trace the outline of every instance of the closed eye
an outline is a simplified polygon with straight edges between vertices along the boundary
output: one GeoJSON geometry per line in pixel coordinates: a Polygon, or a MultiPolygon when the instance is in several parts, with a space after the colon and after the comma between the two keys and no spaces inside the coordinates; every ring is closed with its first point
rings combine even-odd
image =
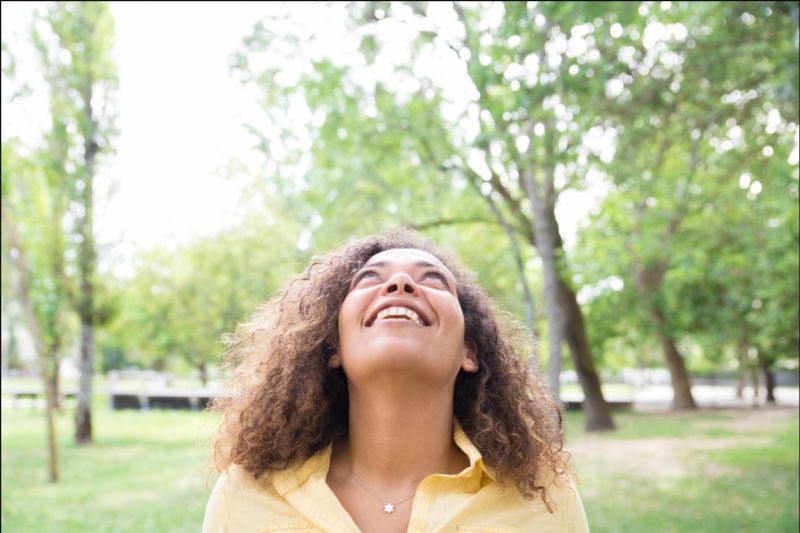
{"type": "Polygon", "coordinates": [[[431,271],[424,274],[423,279],[428,278],[434,278],[439,280],[443,282],[444,283],[446,282],[446,278],[441,274],[435,271],[431,271]]]}
{"type": "Polygon", "coordinates": [[[447,290],[450,290],[450,285],[447,279],[444,275],[439,272],[435,271],[429,271],[424,274],[422,278],[423,280],[428,279],[434,279],[441,283],[447,290]]]}
{"type": "Polygon", "coordinates": [[[353,287],[365,279],[370,278],[380,278],[377,272],[369,270],[365,270],[367,271],[363,271],[356,276],[353,282],[353,287]]]}

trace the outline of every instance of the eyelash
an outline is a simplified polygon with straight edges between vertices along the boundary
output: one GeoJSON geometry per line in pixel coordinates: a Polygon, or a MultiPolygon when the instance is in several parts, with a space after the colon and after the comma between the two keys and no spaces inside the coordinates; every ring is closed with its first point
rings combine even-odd
{"type": "MultiPolygon", "coordinates": [[[[378,273],[374,271],[369,271],[369,270],[361,273],[356,277],[353,283],[354,285],[357,284],[364,279],[371,276],[378,277],[378,273]]],[[[443,283],[446,284],[446,280],[443,275],[435,271],[431,271],[424,274],[422,279],[429,277],[434,277],[438,279],[443,283]]]]}
{"type": "Polygon", "coordinates": [[[377,277],[378,276],[376,272],[372,271],[365,271],[361,273],[360,273],[355,279],[353,283],[356,284],[370,275],[377,277]]]}
{"type": "Polygon", "coordinates": [[[446,283],[445,277],[441,274],[437,272],[427,272],[423,277],[423,279],[430,276],[438,278],[438,279],[444,283],[446,283]]]}

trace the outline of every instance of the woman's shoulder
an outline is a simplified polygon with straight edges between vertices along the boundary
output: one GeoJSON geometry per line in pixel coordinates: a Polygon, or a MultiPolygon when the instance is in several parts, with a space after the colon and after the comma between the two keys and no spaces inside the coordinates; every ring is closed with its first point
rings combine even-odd
{"type": "Polygon", "coordinates": [[[246,492],[259,493],[265,493],[274,492],[271,478],[266,475],[256,476],[244,468],[235,464],[231,464],[219,474],[212,492],[221,492],[227,494],[246,492]]]}
{"type": "Polygon", "coordinates": [[[559,517],[565,531],[588,532],[588,524],[582,501],[580,496],[576,479],[570,472],[550,473],[549,484],[546,484],[548,500],[553,504],[554,515],[559,517]]]}
{"type": "Polygon", "coordinates": [[[235,505],[240,500],[239,495],[247,490],[248,481],[244,471],[237,466],[231,465],[220,473],[210,493],[204,516],[203,533],[219,533],[232,531],[232,517],[236,517],[236,510],[231,511],[231,504],[235,505]]]}
{"type": "Polygon", "coordinates": [[[271,478],[264,476],[258,477],[238,465],[231,465],[220,474],[210,494],[204,522],[204,533],[213,533],[233,531],[253,531],[263,529],[263,524],[269,524],[284,517],[295,519],[297,514],[273,485],[271,478]]]}
{"type": "Polygon", "coordinates": [[[533,496],[523,496],[515,487],[494,482],[484,486],[478,495],[457,519],[460,531],[495,531],[499,532],[526,531],[537,531],[549,533],[588,533],[588,526],[582,503],[575,483],[572,477],[566,473],[558,475],[552,472],[548,475],[543,473],[537,477],[536,486],[546,488],[546,494],[537,491],[533,496]]]}
{"type": "Polygon", "coordinates": [[[567,471],[554,472],[552,469],[542,469],[536,476],[538,486],[545,487],[547,494],[547,499],[555,504],[556,508],[560,508],[564,505],[568,505],[580,498],[578,490],[578,482],[575,476],[571,472],[567,471]]]}

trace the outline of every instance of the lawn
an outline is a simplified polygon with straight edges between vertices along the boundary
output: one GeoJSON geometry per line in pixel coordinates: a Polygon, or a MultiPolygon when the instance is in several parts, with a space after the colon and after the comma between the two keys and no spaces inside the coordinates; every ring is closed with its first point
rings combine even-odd
{"type": "MultiPolygon", "coordinates": [[[[572,452],[589,521],[593,532],[715,531],[792,532],[798,531],[798,413],[796,409],[760,409],[735,411],[705,411],[682,415],[663,413],[646,414],[618,412],[615,419],[620,429],[614,433],[584,434],[580,413],[567,413],[568,449],[572,452]]],[[[72,414],[69,408],[58,419],[62,481],[57,485],[47,484],[42,412],[30,409],[2,409],[2,531],[15,532],[198,532],[207,498],[206,480],[212,483],[209,442],[220,418],[211,414],[173,411],[112,412],[100,401],[95,414],[96,443],[88,448],[72,444],[72,414]]]]}
{"type": "Polygon", "coordinates": [[[111,411],[103,404],[98,404],[94,419],[96,442],[90,447],[74,445],[72,437],[73,424],[71,408],[59,416],[57,425],[59,446],[61,482],[55,486],[46,482],[46,453],[44,447],[44,424],[41,410],[21,409],[2,409],[2,523],[4,532],[198,532],[208,495],[204,484],[213,482],[209,442],[216,428],[218,417],[209,414],[177,411],[111,411]]]}
{"type": "Polygon", "coordinates": [[[762,408],[733,410],[705,410],[691,414],[655,413],[618,413],[615,418],[619,428],[615,433],[583,434],[581,414],[567,414],[568,437],[567,448],[573,455],[574,467],[581,481],[580,489],[592,530],[596,532],[731,532],[798,532],[799,467],[798,412],[796,408],[762,408]]]}

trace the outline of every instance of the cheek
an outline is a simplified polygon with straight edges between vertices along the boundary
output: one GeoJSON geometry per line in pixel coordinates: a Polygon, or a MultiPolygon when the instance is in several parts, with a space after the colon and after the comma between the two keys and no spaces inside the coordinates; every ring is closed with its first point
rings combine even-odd
{"type": "Polygon", "coordinates": [[[351,294],[346,297],[339,310],[338,322],[339,334],[340,338],[345,336],[355,328],[360,327],[359,310],[360,309],[359,298],[351,294]]]}
{"type": "Polygon", "coordinates": [[[448,332],[452,331],[454,336],[456,336],[460,339],[463,339],[465,326],[464,316],[458,303],[456,303],[448,305],[447,311],[441,314],[444,318],[442,321],[445,328],[448,332]]]}
{"type": "Polygon", "coordinates": [[[340,338],[346,335],[346,325],[348,324],[350,311],[347,305],[343,304],[339,311],[338,322],[339,336],[340,338]]]}

